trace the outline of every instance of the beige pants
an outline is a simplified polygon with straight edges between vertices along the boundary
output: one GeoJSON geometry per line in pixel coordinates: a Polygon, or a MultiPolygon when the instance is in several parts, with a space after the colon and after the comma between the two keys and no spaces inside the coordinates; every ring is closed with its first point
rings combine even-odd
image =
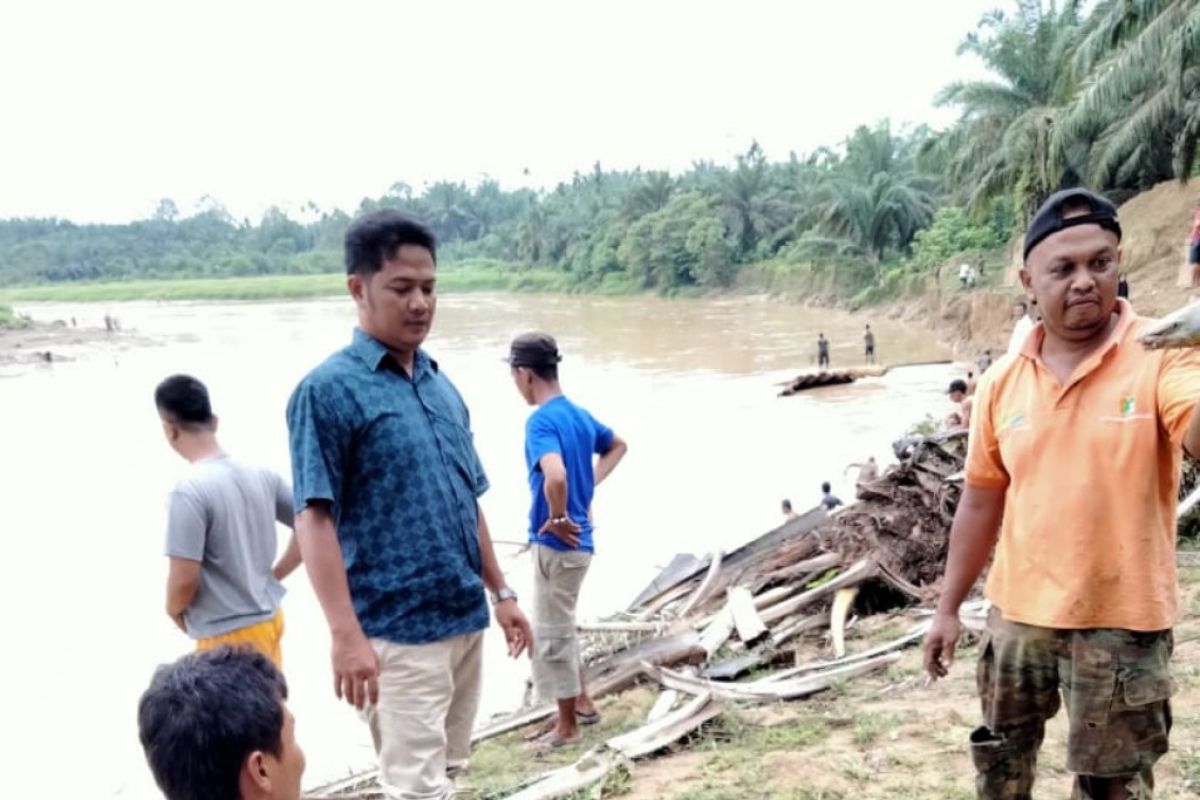
{"type": "Polygon", "coordinates": [[[454,788],[448,775],[465,769],[470,752],[471,734],[481,695],[482,632],[424,645],[402,645],[376,639],[372,641],[380,666],[378,704],[364,711],[380,762],[382,788],[388,800],[447,800],[454,788]]]}
{"type": "Polygon", "coordinates": [[[532,551],[535,575],[534,592],[534,652],[532,662],[534,683],[540,697],[547,702],[576,697],[581,691],[579,676],[580,655],[576,629],[575,610],[580,589],[592,557],[590,553],[582,551],[560,551],[536,544],[532,551]]]}

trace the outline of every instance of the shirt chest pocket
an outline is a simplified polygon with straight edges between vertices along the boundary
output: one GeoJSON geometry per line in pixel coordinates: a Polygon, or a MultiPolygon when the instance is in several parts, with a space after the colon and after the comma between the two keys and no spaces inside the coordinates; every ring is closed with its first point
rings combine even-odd
{"type": "Polygon", "coordinates": [[[434,439],[447,468],[452,471],[466,489],[472,500],[481,491],[472,435],[465,425],[442,413],[430,412],[429,418],[434,439]]]}

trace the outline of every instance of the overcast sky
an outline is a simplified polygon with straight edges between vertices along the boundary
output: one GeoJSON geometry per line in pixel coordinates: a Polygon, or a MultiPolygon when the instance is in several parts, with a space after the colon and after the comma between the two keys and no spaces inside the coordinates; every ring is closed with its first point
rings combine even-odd
{"type": "Polygon", "coordinates": [[[398,180],[415,187],[444,178],[475,182],[488,174],[507,186],[549,186],[600,161],[605,167],[685,169],[697,158],[727,163],[756,137],[773,160],[841,141],[856,125],[890,117],[897,122],[946,124],[954,115],[932,107],[932,96],[948,81],[981,75],[980,65],[954,52],[985,11],[1008,0],[730,0],[726,2],[523,0],[310,3],[263,0],[177,2],[168,0],[38,1],[6,3],[0,13],[0,216],[61,216],[80,221],[121,221],[149,216],[161,197],[172,197],[187,214],[202,195],[213,195],[236,215],[256,218],[273,203],[293,210],[305,201],[352,210],[363,196],[377,196],[398,180]]]}

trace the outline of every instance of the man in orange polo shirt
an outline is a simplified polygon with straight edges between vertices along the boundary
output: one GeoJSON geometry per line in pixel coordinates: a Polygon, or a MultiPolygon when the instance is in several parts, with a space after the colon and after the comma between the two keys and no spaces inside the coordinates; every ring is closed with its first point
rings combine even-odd
{"type": "Polygon", "coordinates": [[[1022,283],[1044,317],[1020,346],[981,376],[971,423],[964,492],[953,524],[942,598],[925,644],[925,667],[934,679],[948,673],[959,634],[958,609],[996,549],[985,592],[993,605],[980,651],[977,679],[985,723],[970,735],[979,798],[1029,798],[1045,724],[1065,701],[1069,718],[1068,769],[1077,774],[1075,798],[1149,798],[1153,787],[1153,765],[1168,748],[1172,686],[1168,664],[1176,615],[1175,510],[1182,450],[1200,454],[1200,415],[1192,415],[1200,392],[1200,354],[1190,350],[1145,351],[1136,340],[1152,321],[1137,317],[1128,303],[1117,298],[1121,232],[1115,207],[1106,199],[1077,188],[1053,195],[1037,213],[1026,236],[1022,283]]]}

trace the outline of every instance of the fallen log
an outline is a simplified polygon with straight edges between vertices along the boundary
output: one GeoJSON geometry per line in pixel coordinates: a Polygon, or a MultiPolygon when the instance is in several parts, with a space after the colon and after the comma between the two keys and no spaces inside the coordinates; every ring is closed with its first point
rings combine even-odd
{"type": "Polygon", "coordinates": [[[665,715],[658,720],[635,730],[609,739],[605,746],[621,753],[629,759],[636,759],[650,754],[675,741],[714,717],[721,711],[721,704],[715,700],[711,694],[700,694],[683,706],[665,715]]]}
{"type": "Polygon", "coordinates": [[[838,590],[861,582],[874,575],[877,570],[875,563],[868,558],[856,563],[827,583],[765,610],[761,615],[764,623],[769,624],[790,615],[807,606],[834,593],[838,590]]]}
{"type": "MultiPolygon", "coordinates": [[[[760,588],[779,583],[795,583],[797,578],[802,578],[812,573],[819,575],[842,564],[842,559],[840,553],[832,552],[800,561],[790,566],[774,570],[763,575],[759,580],[760,588]]],[[[802,580],[801,585],[807,582],[802,580]]]]}
{"type": "Polygon", "coordinates": [[[664,623],[654,622],[589,621],[588,621],[583,621],[576,624],[576,630],[580,633],[645,633],[660,634],[665,631],[667,627],[664,623]]]}
{"type": "Polygon", "coordinates": [[[655,702],[647,716],[647,722],[655,722],[666,716],[672,709],[679,700],[680,694],[677,690],[663,690],[657,697],[655,702]]]}
{"type": "Polygon", "coordinates": [[[733,618],[735,628],[741,641],[747,644],[751,644],[767,634],[768,630],[755,608],[754,602],[749,590],[742,586],[734,586],[728,592],[728,600],[729,608],[733,618]]]}
{"type": "Polygon", "coordinates": [[[869,660],[878,656],[898,650],[920,641],[930,627],[930,623],[926,622],[915,626],[899,638],[857,654],[833,660],[808,663],[774,673],[761,679],[765,683],[788,679],[805,673],[829,669],[834,669],[869,660]]]}
{"type": "Polygon", "coordinates": [[[723,683],[687,676],[666,668],[647,665],[646,672],[665,687],[695,694],[711,693],[715,697],[729,700],[758,702],[790,699],[807,696],[825,690],[838,680],[851,678],[883,668],[899,660],[901,656],[897,653],[887,653],[882,655],[827,671],[796,678],[777,681],[767,681],[761,680],[748,683],[723,683]]]}
{"type": "Polygon", "coordinates": [[[672,560],[638,595],[628,607],[627,611],[632,612],[642,608],[666,592],[670,591],[704,571],[708,565],[707,557],[700,559],[691,554],[676,554],[672,560]]]}
{"type": "Polygon", "coordinates": [[[697,605],[707,598],[720,571],[723,555],[722,551],[716,551],[712,556],[706,575],[699,585],[680,609],[678,616],[682,618],[687,616],[697,605]]]}
{"type": "MultiPolygon", "coordinates": [[[[704,659],[705,652],[696,633],[689,632],[662,639],[651,639],[613,656],[588,670],[588,692],[596,699],[622,690],[635,683],[642,674],[644,663],[671,665],[704,659]]],[[[472,735],[472,744],[548,719],[557,712],[556,704],[543,704],[534,708],[494,720],[476,729],[472,735]]]]}
{"type": "Polygon", "coordinates": [[[656,721],[630,732],[611,738],[602,745],[587,752],[572,764],[541,776],[515,793],[508,796],[508,800],[552,800],[569,796],[598,782],[622,763],[647,756],[696,730],[721,712],[721,705],[710,694],[695,698],[684,706],[656,721]]]}
{"type": "Polygon", "coordinates": [[[841,658],[845,656],[845,628],[848,615],[854,600],[858,595],[858,586],[851,586],[837,591],[830,614],[831,624],[832,643],[836,657],[841,658]]]}
{"type": "Polygon", "coordinates": [[[771,644],[776,649],[797,636],[810,631],[825,627],[830,624],[830,615],[827,611],[804,616],[797,616],[786,619],[772,631],[771,644]]]}
{"type": "Polygon", "coordinates": [[[705,654],[706,660],[711,659],[716,652],[725,644],[732,635],[735,625],[732,612],[726,604],[716,616],[712,622],[701,634],[699,638],[700,646],[705,654]]]}

